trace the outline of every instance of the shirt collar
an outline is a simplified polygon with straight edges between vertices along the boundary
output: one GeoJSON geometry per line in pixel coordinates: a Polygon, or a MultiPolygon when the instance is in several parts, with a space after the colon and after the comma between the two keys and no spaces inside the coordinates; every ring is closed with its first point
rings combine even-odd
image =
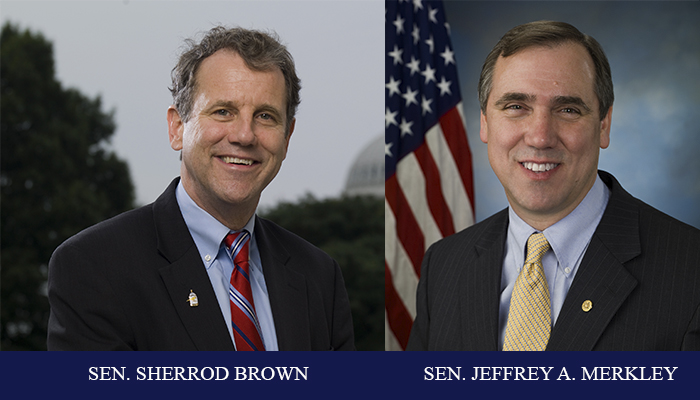
{"type": "MultiPolygon", "coordinates": [[[[602,217],[611,192],[597,175],[594,185],[580,204],[570,213],[562,219],[543,231],[558,261],[559,268],[566,271],[569,267],[567,275],[574,271],[577,261],[581,257],[602,217]]],[[[525,254],[527,241],[530,235],[538,231],[523,221],[509,206],[509,229],[517,244],[517,248],[522,250],[523,258],[525,254]]]]}
{"type": "MultiPolygon", "coordinates": [[[[223,240],[231,230],[220,222],[210,214],[195,203],[186,191],[181,180],[176,188],[176,198],[185,222],[196,245],[203,262],[208,269],[215,259],[223,240]]],[[[255,213],[249,220],[244,227],[251,235],[254,239],[255,213]]]]}

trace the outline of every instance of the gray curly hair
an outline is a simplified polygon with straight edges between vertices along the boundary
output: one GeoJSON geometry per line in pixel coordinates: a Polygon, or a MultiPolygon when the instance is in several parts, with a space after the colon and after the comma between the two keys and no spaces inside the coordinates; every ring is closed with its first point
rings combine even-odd
{"type": "Polygon", "coordinates": [[[187,48],[181,55],[178,62],[171,72],[172,85],[169,89],[173,97],[173,104],[184,122],[188,121],[191,115],[197,85],[196,76],[197,70],[204,59],[223,49],[235,51],[245,62],[248,68],[255,71],[268,71],[274,68],[279,68],[284,76],[286,89],[287,117],[285,131],[288,136],[290,124],[296,113],[300,100],[299,92],[301,88],[299,79],[296,73],[293,58],[274,32],[269,33],[255,30],[250,30],[238,27],[229,29],[221,26],[217,26],[208,31],[199,43],[190,38],[185,41],[187,48]]]}

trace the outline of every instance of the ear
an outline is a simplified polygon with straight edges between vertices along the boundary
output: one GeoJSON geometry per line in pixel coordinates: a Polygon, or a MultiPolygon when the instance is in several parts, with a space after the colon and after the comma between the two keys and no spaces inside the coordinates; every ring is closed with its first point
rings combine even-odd
{"type": "Polygon", "coordinates": [[[170,144],[172,149],[178,151],[182,150],[183,146],[183,141],[184,123],[175,107],[171,105],[168,109],[167,112],[168,132],[170,144]]]}
{"type": "Polygon", "coordinates": [[[296,119],[294,117],[290,122],[288,132],[286,137],[285,152],[285,159],[286,157],[286,153],[288,149],[289,143],[292,135],[294,131],[296,119]]]}
{"type": "Polygon", "coordinates": [[[600,122],[600,146],[602,149],[606,149],[610,143],[611,120],[613,108],[612,105],[608,110],[606,117],[600,122]]]}
{"type": "Polygon", "coordinates": [[[480,138],[483,143],[488,143],[488,130],[486,117],[482,110],[480,114],[480,138]]]}

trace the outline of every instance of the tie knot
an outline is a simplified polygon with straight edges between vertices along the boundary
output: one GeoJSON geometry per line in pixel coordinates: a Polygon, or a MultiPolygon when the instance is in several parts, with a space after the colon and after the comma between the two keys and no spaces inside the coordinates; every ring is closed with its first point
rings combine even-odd
{"type": "Polygon", "coordinates": [[[243,230],[239,232],[235,232],[230,233],[225,237],[224,242],[232,258],[236,262],[240,259],[247,261],[248,257],[248,243],[250,238],[250,234],[247,230],[243,230]]]}
{"type": "Polygon", "coordinates": [[[526,263],[541,263],[542,258],[545,253],[550,249],[550,245],[545,237],[543,233],[535,233],[530,236],[527,243],[527,248],[526,263]]]}

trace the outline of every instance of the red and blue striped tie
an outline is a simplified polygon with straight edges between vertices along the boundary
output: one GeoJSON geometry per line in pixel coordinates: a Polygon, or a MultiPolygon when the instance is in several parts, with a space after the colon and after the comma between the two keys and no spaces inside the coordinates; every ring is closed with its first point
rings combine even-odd
{"type": "Polygon", "coordinates": [[[264,351],[265,349],[262,339],[261,329],[256,315],[254,303],[249,276],[249,245],[250,233],[245,230],[238,233],[229,233],[224,240],[234,265],[231,277],[229,291],[233,333],[235,343],[237,351],[264,351]]]}

